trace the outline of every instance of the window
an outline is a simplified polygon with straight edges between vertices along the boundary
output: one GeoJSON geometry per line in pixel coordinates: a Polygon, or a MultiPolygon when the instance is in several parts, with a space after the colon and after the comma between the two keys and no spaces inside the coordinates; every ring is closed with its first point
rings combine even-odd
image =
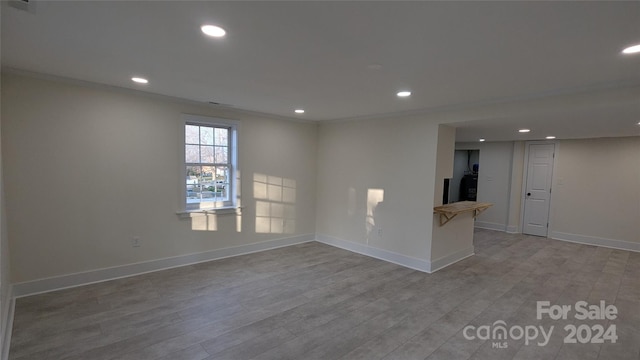
{"type": "Polygon", "coordinates": [[[236,150],[237,124],[218,119],[189,115],[185,117],[184,130],[184,151],[185,207],[186,211],[226,208],[235,206],[236,185],[235,176],[237,169],[236,158],[237,160],[236,150]]]}

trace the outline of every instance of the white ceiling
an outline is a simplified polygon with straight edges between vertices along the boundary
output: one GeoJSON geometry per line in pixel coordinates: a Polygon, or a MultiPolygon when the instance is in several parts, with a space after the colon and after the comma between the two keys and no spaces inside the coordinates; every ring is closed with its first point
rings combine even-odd
{"type": "MultiPolygon", "coordinates": [[[[335,120],[433,109],[622,86],[640,86],[640,55],[622,56],[621,49],[640,42],[640,2],[328,2],[308,2],[71,1],[35,1],[34,12],[20,11],[2,2],[2,66],[128,88],[204,102],[213,101],[243,109],[312,120],[335,120]],[[217,40],[203,36],[199,27],[208,22],[226,28],[227,37],[217,40]],[[140,86],[129,81],[133,75],[147,76],[151,83],[140,86]],[[405,100],[395,97],[396,91],[409,88],[414,94],[405,100]],[[294,108],[305,108],[305,115],[293,114],[294,108]]],[[[576,113],[550,114],[537,122],[558,136],[581,137],[633,134],[640,119],[640,106],[627,105],[590,112],[582,110],[576,113]],[[580,132],[570,126],[571,119],[579,117],[587,130],[580,132]]],[[[460,123],[458,135],[471,140],[497,129],[506,131],[501,141],[514,138],[511,128],[533,119],[521,117],[460,123]]]]}
{"type": "Polygon", "coordinates": [[[603,137],[640,136],[640,127],[638,123],[640,119],[640,102],[611,106],[577,109],[548,113],[543,116],[526,114],[519,116],[512,116],[508,118],[498,118],[484,119],[454,124],[457,126],[456,141],[465,142],[477,141],[481,138],[491,141],[534,140],[543,140],[547,136],[554,136],[558,139],[571,139],[603,137]],[[532,131],[522,134],[517,130],[527,128],[532,131]]]}

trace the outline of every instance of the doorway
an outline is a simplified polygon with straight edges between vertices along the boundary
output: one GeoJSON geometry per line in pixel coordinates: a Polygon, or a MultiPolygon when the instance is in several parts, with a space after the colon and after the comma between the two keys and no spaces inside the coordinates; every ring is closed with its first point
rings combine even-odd
{"type": "Polygon", "coordinates": [[[450,182],[450,191],[449,196],[450,202],[469,201],[477,201],[479,162],[480,150],[455,150],[454,157],[454,164],[453,177],[450,182]]]}
{"type": "Polygon", "coordinates": [[[552,179],[555,156],[555,144],[551,143],[528,143],[526,150],[526,172],[524,190],[523,213],[523,234],[547,237],[548,233],[550,204],[552,187],[552,179]]]}

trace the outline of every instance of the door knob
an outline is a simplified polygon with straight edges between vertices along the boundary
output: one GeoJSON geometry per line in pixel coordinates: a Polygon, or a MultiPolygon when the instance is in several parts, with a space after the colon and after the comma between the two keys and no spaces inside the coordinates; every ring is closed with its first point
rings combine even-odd
{"type": "Polygon", "coordinates": [[[531,195],[530,191],[528,194],[527,192],[527,196],[531,196],[531,195]]]}

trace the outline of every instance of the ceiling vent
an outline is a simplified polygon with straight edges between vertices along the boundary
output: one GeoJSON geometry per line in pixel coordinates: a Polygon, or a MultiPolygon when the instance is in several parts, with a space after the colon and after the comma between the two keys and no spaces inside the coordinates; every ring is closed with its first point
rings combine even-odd
{"type": "Polygon", "coordinates": [[[35,13],[35,1],[33,0],[9,0],[8,2],[9,6],[13,7],[14,8],[32,13],[35,13]]]}

